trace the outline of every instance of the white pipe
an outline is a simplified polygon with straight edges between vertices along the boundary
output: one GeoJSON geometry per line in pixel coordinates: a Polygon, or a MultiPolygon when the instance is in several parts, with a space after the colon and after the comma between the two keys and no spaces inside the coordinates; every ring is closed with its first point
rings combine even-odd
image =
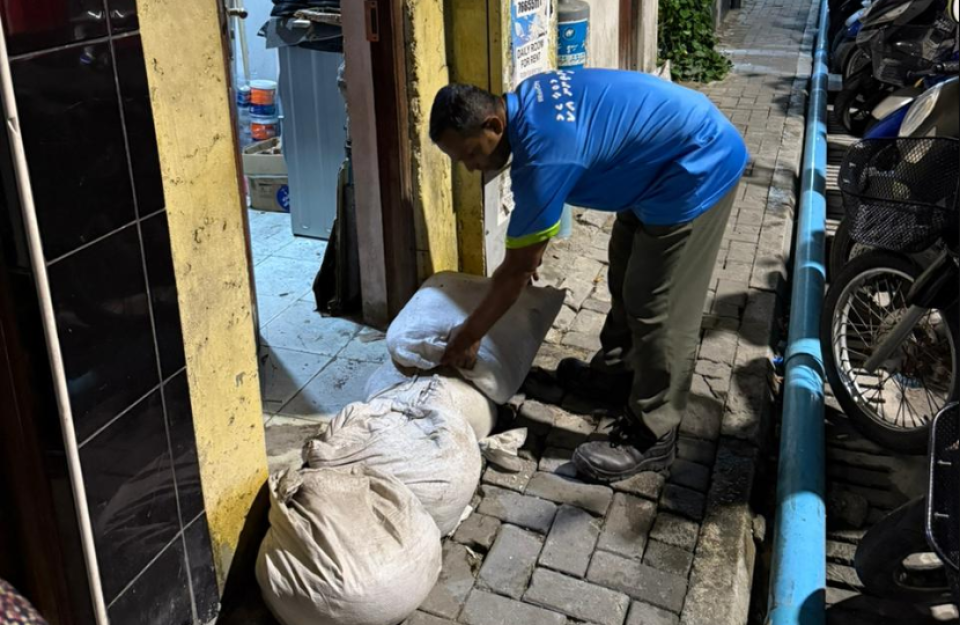
{"type": "Polygon", "coordinates": [[[2,15],[0,15],[0,87],[5,105],[4,120],[9,137],[30,257],[38,295],[55,393],[60,416],[62,433],[79,526],[83,554],[88,576],[95,617],[97,625],[109,625],[102,587],[82,472],[72,412],[56,323],[27,163],[21,135],[2,15]]]}
{"type": "Polygon", "coordinates": [[[234,0],[234,7],[237,11],[236,19],[238,31],[239,43],[241,50],[241,55],[245,85],[249,85],[251,77],[250,74],[250,65],[249,52],[245,28],[245,20],[241,15],[245,11],[244,0],[234,0]]]}

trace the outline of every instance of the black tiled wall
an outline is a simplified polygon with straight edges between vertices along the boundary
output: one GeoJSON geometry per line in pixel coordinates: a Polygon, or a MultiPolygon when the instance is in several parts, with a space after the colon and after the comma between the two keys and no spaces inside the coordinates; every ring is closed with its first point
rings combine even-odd
{"type": "Polygon", "coordinates": [[[134,0],[0,0],[30,174],[53,298],[105,596],[112,625],[182,625],[211,622],[218,610],[218,593],[202,496],[170,243],[146,73],[134,0]]]}

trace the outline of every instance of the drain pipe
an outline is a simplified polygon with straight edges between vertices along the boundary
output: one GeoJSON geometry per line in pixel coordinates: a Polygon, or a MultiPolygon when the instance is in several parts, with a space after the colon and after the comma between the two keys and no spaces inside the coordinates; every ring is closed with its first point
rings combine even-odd
{"type": "Polygon", "coordinates": [[[34,275],[50,364],[72,490],[74,498],[84,561],[88,577],[96,625],[108,625],[108,616],[103,594],[85,489],[62,356],[35,207],[20,127],[2,16],[0,16],[0,85],[4,102],[3,121],[10,139],[10,144],[27,239],[32,270],[34,275]]]}
{"type": "Polygon", "coordinates": [[[825,619],[826,553],[824,395],[824,373],[819,334],[819,324],[825,287],[824,250],[825,246],[827,137],[826,122],[828,77],[827,60],[828,3],[822,0],[807,118],[801,187],[801,197],[792,276],[792,311],[789,329],[779,465],[775,536],[768,625],[824,625],[825,619]]]}

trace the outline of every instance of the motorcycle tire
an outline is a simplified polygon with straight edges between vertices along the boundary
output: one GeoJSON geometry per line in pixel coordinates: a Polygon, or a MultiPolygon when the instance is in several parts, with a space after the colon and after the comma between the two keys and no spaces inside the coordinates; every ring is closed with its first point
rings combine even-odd
{"type": "Polygon", "coordinates": [[[834,234],[831,245],[828,266],[828,275],[831,280],[840,275],[846,265],[854,258],[875,248],[857,243],[851,237],[849,231],[849,222],[842,218],[834,234]]]}
{"type": "Polygon", "coordinates": [[[867,69],[872,73],[872,61],[869,53],[855,44],[851,47],[846,49],[844,57],[841,61],[840,69],[839,73],[843,76],[844,82],[851,80],[854,76],[867,69]]]}
{"type": "Polygon", "coordinates": [[[867,67],[844,81],[844,87],[834,101],[834,113],[836,121],[850,134],[856,137],[862,137],[871,122],[873,109],[886,97],[889,87],[880,83],[874,79],[871,67],[867,67]]]}
{"type": "MultiPolygon", "coordinates": [[[[923,268],[908,257],[884,251],[871,251],[852,259],[834,277],[823,303],[820,332],[825,372],[835,397],[851,422],[865,437],[890,450],[910,454],[922,454],[926,452],[930,427],[933,417],[942,406],[932,406],[929,419],[913,427],[894,425],[881,414],[874,413],[862,398],[854,397],[848,385],[849,377],[841,373],[841,355],[834,351],[842,348],[836,324],[843,308],[849,300],[848,290],[870,276],[886,273],[896,279],[912,284],[923,273],[923,268]]],[[[957,352],[960,341],[960,311],[955,304],[950,310],[940,312],[944,330],[949,333],[948,346],[952,351],[953,378],[949,391],[945,392],[944,405],[957,399],[960,356],[957,352]]],[[[899,380],[903,377],[898,370],[895,375],[889,375],[888,381],[896,379],[902,389],[915,387],[899,380]]],[[[902,399],[914,411],[909,399],[902,399]]],[[[881,377],[881,393],[884,385],[881,377]]],[[[873,328],[872,318],[869,325],[873,328]]]]}
{"type": "Polygon", "coordinates": [[[867,531],[855,553],[854,565],[861,582],[870,593],[876,596],[915,604],[935,605],[953,602],[950,583],[942,563],[937,571],[934,563],[926,570],[916,566],[913,570],[905,564],[909,557],[924,554],[923,559],[932,563],[932,550],[927,543],[925,531],[925,497],[907,503],[889,514],[867,531]]]}

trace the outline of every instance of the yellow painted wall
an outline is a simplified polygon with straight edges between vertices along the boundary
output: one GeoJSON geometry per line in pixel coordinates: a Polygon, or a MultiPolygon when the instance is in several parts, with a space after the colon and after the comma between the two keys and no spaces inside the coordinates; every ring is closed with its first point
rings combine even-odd
{"type": "Polygon", "coordinates": [[[238,164],[217,1],[137,0],[156,128],[178,291],[204,499],[218,574],[223,584],[252,503],[267,474],[252,308],[251,279],[247,254],[245,216],[238,183],[238,164]]]}
{"type": "Polygon", "coordinates": [[[443,0],[406,0],[404,4],[405,35],[407,54],[407,93],[409,101],[409,136],[411,148],[418,273],[421,281],[439,271],[458,269],[457,223],[453,208],[451,161],[431,141],[429,135],[429,115],[435,94],[449,82],[445,37],[443,0]]]}
{"type": "MultiPolygon", "coordinates": [[[[472,84],[487,89],[491,89],[490,58],[491,41],[490,32],[482,26],[491,18],[488,13],[488,0],[448,0],[447,27],[450,31],[449,63],[451,82],[472,84]]],[[[456,166],[453,172],[453,188],[460,256],[460,269],[465,272],[482,276],[485,272],[484,244],[483,193],[480,174],[468,172],[462,164],[456,166]]]]}

